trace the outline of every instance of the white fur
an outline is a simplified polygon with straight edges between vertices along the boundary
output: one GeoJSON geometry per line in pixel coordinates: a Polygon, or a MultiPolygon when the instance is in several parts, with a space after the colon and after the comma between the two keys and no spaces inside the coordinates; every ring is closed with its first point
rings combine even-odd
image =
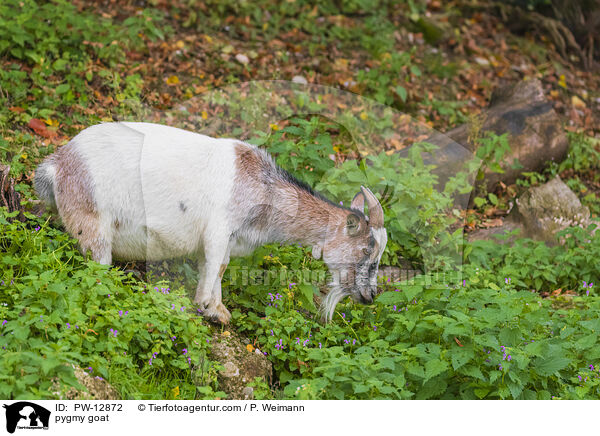
{"type": "Polygon", "coordinates": [[[201,247],[201,241],[211,236],[205,232],[216,232],[227,221],[227,210],[235,174],[234,141],[229,139],[217,139],[167,126],[145,123],[109,123],[90,127],[79,134],[72,142],[87,165],[93,180],[94,199],[112,243],[114,257],[125,260],[160,260],[197,252],[201,247]],[[117,219],[120,227],[116,230],[112,224],[117,219]]]}

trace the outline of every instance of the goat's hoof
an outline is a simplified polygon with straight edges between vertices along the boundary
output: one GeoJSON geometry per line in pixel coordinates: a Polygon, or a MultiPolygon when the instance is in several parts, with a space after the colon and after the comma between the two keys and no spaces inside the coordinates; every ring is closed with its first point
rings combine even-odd
{"type": "Polygon", "coordinates": [[[216,308],[209,308],[204,311],[204,316],[209,320],[213,322],[218,323],[225,325],[230,321],[231,315],[227,308],[221,303],[219,303],[216,308]]]}

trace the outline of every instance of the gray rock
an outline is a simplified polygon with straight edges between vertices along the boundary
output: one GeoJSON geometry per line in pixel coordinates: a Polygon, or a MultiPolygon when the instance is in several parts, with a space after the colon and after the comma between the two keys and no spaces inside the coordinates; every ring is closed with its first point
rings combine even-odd
{"type": "Polygon", "coordinates": [[[253,388],[248,386],[243,389],[242,393],[244,397],[243,399],[248,399],[246,400],[253,399],[254,395],[253,392],[253,388]]]}
{"type": "Polygon", "coordinates": [[[300,75],[297,75],[292,78],[292,82],[302,84],[308,84],[308,82],[306,78],[300,75]]]}
{"type": "Polygon", "coordinates": [[[582,205],[580,201],[570,188],[558,176],[544,185],[531,188],[516,200],[519,221],[523,223],[531,237],[551,242],[555,242],[555,235],[558,231],[574,226],[587,227],[590,223],[590,212],[588,208],[582,205]]]}
{"type": "Polygon", "coordinates": [[[247,385],[258,376],[270,384],[272,378],[272,365],[262,352],[252,346],[248,340],[240,337],[237,333],[226,331],[222,333],[215,333],[211,341],[212,347],[210,353],[211,360],[220,362],[223,367],[218,376],[219,389],[228,394],[228,399],[249,399],[253,397],[253,389],[247,385]]]}
{"type": "Polygon", "coordinates": [[[71,387],[64,387],[57,378],[52,379],[52,384],[51,391],[52,395],[60,399],[71,400],[121,400],[120,395],[107,381],[100,377],[93,377],[89,374],[79,367],[73,366],[74,370],[74,374],[78,382],[86,389],[82,390],[71,387]]]}

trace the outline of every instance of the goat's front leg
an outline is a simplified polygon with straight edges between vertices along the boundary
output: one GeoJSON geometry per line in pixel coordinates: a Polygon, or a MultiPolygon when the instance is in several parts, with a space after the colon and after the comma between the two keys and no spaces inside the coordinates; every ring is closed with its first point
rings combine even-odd
{"type": "Polygon", "coordinates": [[[207,241],[204,246],[205,250],[205,260],[204,264],[200,266],[200,277],[194,301],[204,309],[204,316],[219,322],[225,324],[229,321],[231,316],[229,312],[222,303],[221,279],[229,261],[228,240],[220,241],[213,239],[211,242],[207,241]]]}

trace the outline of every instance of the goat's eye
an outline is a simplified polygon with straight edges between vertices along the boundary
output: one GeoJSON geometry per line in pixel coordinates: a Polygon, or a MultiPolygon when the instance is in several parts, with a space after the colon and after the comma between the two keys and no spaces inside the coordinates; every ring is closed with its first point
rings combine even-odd
{"type": "Polygon", "coordinates": [[[363,248],[363,252],[365,255],[369,255],[373,252],[368,248],[363,248]]]}

